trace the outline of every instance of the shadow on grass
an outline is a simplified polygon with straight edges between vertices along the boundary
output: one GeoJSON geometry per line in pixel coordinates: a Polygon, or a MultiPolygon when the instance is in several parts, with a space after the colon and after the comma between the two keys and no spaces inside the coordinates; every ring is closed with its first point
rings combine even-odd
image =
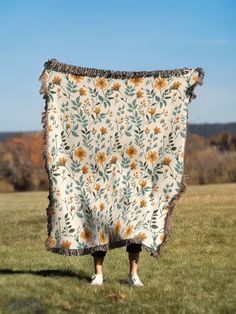
{"type": "Polygon", "coordinates": [[[36,271],[30,270],[20,270],[4,269],[0,269],[0,274],[6,275],[23,274],[29,274],[41,276],[46,277],[58,277],[56,276],[65,277],[74,277],[79,279],[88,281],[90,280],[90,276],[89,276],[85,273],[82,271],[76,272],[65,270],[56,269],[40,270],[36,271]]]}

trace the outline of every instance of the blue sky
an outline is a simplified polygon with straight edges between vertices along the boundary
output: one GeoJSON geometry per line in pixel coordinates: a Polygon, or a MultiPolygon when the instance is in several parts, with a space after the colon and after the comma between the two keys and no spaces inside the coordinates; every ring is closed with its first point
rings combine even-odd
{"type": "Polygon", "coordinates": [[[163,1],[155,0],[121,0],[117,1],[107,0],[89,0],[85,1],[65,0],[18,1],[9,0],[0,2],[0,62],[1,74],[0,78],[1,98],[0,131],[28,131],[41,130],[41,115],[44,105],[42,97],[39,93],[40,83],[38,79],[43,69],[44,62],[51,58],[55,58],[62,62],[81,66],[103,68],[118,70],[144,70],[167,69],[186,67],[202,67],[205,72],[204,85],[196,87],[197,98],[189,104],[189,123],[236,122],[236,64],[235,60],[236,52],[236,1],[230,0],[200,0],[196,1],[176,0],[167,0],[163,1]]]}

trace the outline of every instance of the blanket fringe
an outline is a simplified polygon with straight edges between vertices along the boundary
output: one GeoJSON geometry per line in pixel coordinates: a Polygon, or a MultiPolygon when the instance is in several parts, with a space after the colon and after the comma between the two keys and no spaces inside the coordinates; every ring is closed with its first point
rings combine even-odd
{"type": "Polygon", "coordinates": [[[50,70],[76,75],[87,76],[93,77],[98,76],[109,78],[122,78],[145,77],[151,77],[149,76],[158,77],[158,76],[163,77],[180,76],[188,73],[194,69],[202,73],[204,69],[197,67],[199,68],[190,68],[186,67],[173,69],[160,70],[146,71],[122,71],[101,69],[86,67],[77,66],[63,63],[54,58],[44,63],[45,69],[50,70]]]}
{"type": "Polygon", "coordinates": [[[191,102],[192,100],[197,98],[197,96],[194,91],[195,91],[196,86],[199,85],[203,85],[204,77],[205,77],[205,73],[203,69],[199,67],[194,70],[197,72],[198,72],[198,76],[196,81],[195,82],[195,83],[190,85],[188,89],[187,87],[186,94],[188,97],[189,95],[189,101],[191,102]]]}
{"type": "MultiPolygon", "coordinates": [[[[48,237],[49,237],[52,230],[52,226],[51,215],[53,195],[52,190],[52,183],[50,179],[50,175],[48,165],[47,159],[48,157],[47,144],[47,140],[48,118],[48,102],[47,89],[46,85],[45,68],[39,78],[41,85],[40,90],[40,94],[43,94],[43,98],[45,102],[44,105],[44,109],[41,114],[41,121],[42,127],[41,136],[42,138],[41,155],[44,162],[44,167],[47,173],[49,188],[48,196],[47,197],[49,201],[48,206],[46,209],[47,227],[47,231],[48,237]]],[[[45,246],[47,247],[47,239],[45,242],[45,246]]]]}

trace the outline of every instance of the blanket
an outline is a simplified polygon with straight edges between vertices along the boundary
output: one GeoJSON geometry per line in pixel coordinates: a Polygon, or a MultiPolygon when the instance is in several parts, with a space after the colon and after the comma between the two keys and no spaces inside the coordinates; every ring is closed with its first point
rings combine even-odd
{"type": "Polygon", "coordinates": [[[55,59],[49,59],[44,65],[40,78],[40,93],[45,101],[42,116],[42,134],[43,138],[42,153],[49,181],[48,205],[46,209],[47,225],[46,250],[63,255],[81,255],[90,254],[97,250],[107,251],[111,249],[126,246],[131,243],[138,243],[154,257],[159,257],[163,245],[170,237],[170,218],[177,201],[186,190],[186,180],[189,176],[184,169],[185,149],[188,121],[188,104],[196,98],[195,87],[203,84],[204,72],[200,67],[145,71],[119,71],[78,66],[62,63],[55,59]]]}

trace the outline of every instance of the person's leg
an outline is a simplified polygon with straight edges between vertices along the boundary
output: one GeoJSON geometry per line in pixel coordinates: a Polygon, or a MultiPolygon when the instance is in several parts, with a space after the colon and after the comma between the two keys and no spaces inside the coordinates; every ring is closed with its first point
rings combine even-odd
{"type": "Polygon", "coordinates": [[[127,283],[132,286],[142,286],[144,285],[140,279],[137,272],[138,271],[139,259],[139,254],[142,250],[141,244],[136,243],[132,243],[128,245],[127,244],[126,250],[129,254],[130,267],[130,271],[127,279],[127,283]]]}
{"type": "Polygon", "coordinates": [[[128,274],[137,273],[139,264],[139,253],[142,251],[141,244],[135,243],[129,243],[131,244],[127,245],[126,250],[129,254],[130,269],[130,273],[128,274]]]}
{"type": "Polygon", "coordinates": [[[94,258],[94,264],[95,274],[103,274],[103,266],[104,258],[106,254],[106,251],[96,251],[91,254],[94,258]]]}

